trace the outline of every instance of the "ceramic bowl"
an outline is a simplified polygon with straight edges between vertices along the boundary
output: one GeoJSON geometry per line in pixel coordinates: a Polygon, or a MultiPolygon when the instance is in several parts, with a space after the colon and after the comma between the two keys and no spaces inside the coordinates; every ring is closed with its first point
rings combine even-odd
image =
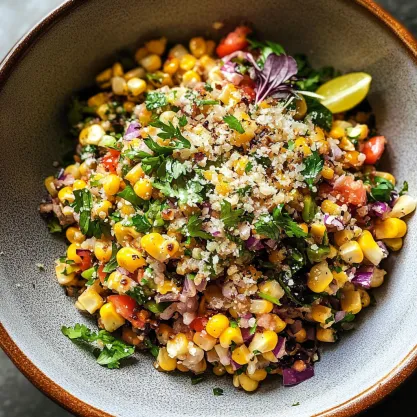
{"type": "Polygon", "coordinates": [[[42,178],[55,172],[52,163],[62,154],[67,130],[64,107],[72,93],[93,83],[95,74],[109,64],[117,50],[137,46],[152,37],[164,35],[171,41],[184,41],[197,34],[218,38],[222,35],[212,29],[212,22],[223,21],[229,29],[242,20],[251,22],[263,38],[278,41],[290,52],[304,52],[310,56],[314,65],[333,65],[343,71],[363,70],[373,75],[373,84],[369,99],[375,110],[379,129],[389,139],[387,164],[400,181],[407,179],[412,193],[417,194],[416,158],[417,94],[417,45],[409,33],[370,0],[258,0],[252,3],[246,0],[198,2],[187,0],[123,0],[74,0],[66,2],[47,17],[19,42],[0,66],[1,186],[0,211],[0,292],[1,320],[0,343],[21,371],[49,396],[73,412],[83,416],[163,417],[172,416],[248,417],[261,412],[265,416],[350,416],[377,401],[401,382],[417,366],[417,292],[415,244],[417,239],[417,218],[411,219],[404,249],[390,260],[388,281],[377,293],[378,304],[363,315],[358,328],[333,346],[325,348],[314,378],[298,386],[283,389],[279,378],[264,383],[257,393],[250,395],[232,388],[231,378],[209,377],[201,384],[192,387],[189,376],[160,373],[153,369],[151,358],[137,353],[135,360],[119,370],[109,370],[97,365],[90,355],[76,347],[60,333],[60,327],[86,321],[77,311],[54,279],[53,264],[55,259],[64,253],[65,243],[52,237],[38,214],[38,203],[44,194],[42,178]],[[224,388],[224,396],[213,396],[212,387],[224,388]],[[37,268],[37,263],[45,264],[45,272],[37,268]]]}

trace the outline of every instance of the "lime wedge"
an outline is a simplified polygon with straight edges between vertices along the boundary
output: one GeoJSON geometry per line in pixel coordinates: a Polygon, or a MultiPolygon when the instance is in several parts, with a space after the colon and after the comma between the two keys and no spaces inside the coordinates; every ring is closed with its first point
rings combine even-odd
{"type": "Polygon", "coordinates": [[[333,113],[343,112],[351,109],[360,103],[365,98],[368,93],[372,79],[371,75],[361,72],[351,73],[340,76],[333,79],[320,86],[316,92],[318,94],[324,97],[320,102],[329,109],[333,113]]]}

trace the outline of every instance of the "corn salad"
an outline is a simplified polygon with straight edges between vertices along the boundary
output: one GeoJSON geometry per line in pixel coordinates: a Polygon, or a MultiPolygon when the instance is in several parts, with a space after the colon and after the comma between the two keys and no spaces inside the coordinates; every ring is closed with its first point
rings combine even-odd
{"type": "MultiPolygon", "coordinates": [[[[376,167],[387,140],[375,132],[371,110],[362,104],[344,113],[332,114],[313,91],[338,73],[332,69],[313,70],[304,56],[289,57],[278,44],[249,40],[250,28],[240,26],[219,43],[196,36],[186,45],[169,45],[166,38],[151,40],[140,47],[131,59],[116,62],[96,76],[97,93],[75,101],[69,117],[78,141],[72,162],[44,181],[49,197],[41,206],[41,212],[48,217],[51,232],[64,231],[69,247],[55,267],[57,280],[75,300],[75,306],[81,313],[96,316],[98,327],[140,350],[149,350],[155,357],[155,369],[166,372],[177,371],[201,375],[209,369],[216,375],[232,374],[234,387],[253,392],[269,374],[282,374],[284,385],[294,385],[313,376],[320,342],[332,343],[351,326],[357,314],[373,303],[372,289],[383,284],[386,273],[380,264],[391,252],[400,250],[407,230],[406,217],[416,209],[416,201],[407,194],[407,186],[397,192],[395,176],[376,167]]],[[[85,340],[98,340],[87,331],[85,340]]]]}

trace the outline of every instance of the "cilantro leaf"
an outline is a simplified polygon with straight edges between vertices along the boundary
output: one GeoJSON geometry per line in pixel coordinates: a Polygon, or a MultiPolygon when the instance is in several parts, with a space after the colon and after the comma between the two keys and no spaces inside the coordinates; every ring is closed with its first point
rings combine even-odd
{"type": "Polygon", "coordinates": [[[146,107],[146,109],[150,111],[158,108],[166,106],[168,103],[167,97],[166,97],[165,93],[153,91],[152,91],[147,94],[147,96],[145,101],[146,107]]]}
{"type": "Polygon", "coordinates": [[[277,55],[285,54],[285,50],[280,44],[270,41],[260,41],[253,39],[248,39],[251,49],[259,49],[261,54],[257,62],[262,68],[269,54],[273,53],[277,55]]]}
{"type": "Polygon", "coordinates": [[[52,218],[47,224],[48,229],[51,234],[55,233],[59,233],[63,231],[63,229],[59,222],[57,218],[52,218]]]}
{"type": "Polygon", "coordinates": [[[223,395],[224,392],[223,389],[216,387],[214,388],[213,389],[213,393],[215,396],[219,396],[223,395]]]}
{"type": "Polygon", "coordinates": [[[230,128],[238,132],[239,133],[243,134],[245,131],[242,125],[238,119],[234,116],[232,115],[228,115],[223,118],[223,121],[227,123],[230,128]]]}
{"type": "Polygon", "coordinates": [[[152,228],[152,224],[149,222],[148,218],[144,215],[138,214],[133,215],[129,220],[126,220],[122,223],[126,226],[132,226],[140,233],[145,233],[149,232],[152,228]]]}
{"type": "Polygon", "coordinates": [[[139,285],[137,285],[130,290],[125,293],[137,301],[138,304],[141,305],[145,304],[147,300],[147,298],[141,286],[139,285]]]}
{"type": "Polygon", "coordinates": [[[182,116],[177,120],[179,120],[179,124],[181,128],[182,127],[186,126],[188,122],[186,116],[184,115],[182,116]]]}
{"type": "Polygon", "coordinates": [[[134,206],[141,206],[145,205],[146,201],[137,196],[133,189],[133,187],[129,185],[128,185],[124,188],[125,189],[116,195],[124,199],[129,202],[134,206]]]}
{"type": "Polygon", "coordinates": [[[400,197],[401,196],[408,192],[409,187],[408,186],[408,182],[406,181],[404,181],[402,188],[399,192],[400,197]]]}
{"type": "Polygon", "coordinates": [[[373,200],[378,201],[385,202],[389,202],[391,197],[391,193],[394,189],[394,185],[389,181],[384,178],[376,176],[374,180],[375,185],[371,188],[370,195],[371,196],[373,200]]]}
{"type": "Polygon", "coordinates": [[[225,226],[225,227],[230,228],[235,226],[242,220],[242,216],[244,212],[244,209],[237,209],[233,210],[231,204],[231,203],[226,200],[222,200],[224,201],[221,201],[221,209],[220,218],[223,222],[225,226]]]}
{"type": "Polygon", "coordinates": [[[213,89],[209,83],[207,81],[204,85],[204,89],[208,92],[212,92],[213,90],[213,89]]]}
{"type": "Polygon", "coordinates": [[[305,181],[308,185],[311,191],[312,189],[316,178],[323,168],[324,162],[317,151],[313,151],[311,155],[307,157],[304,161],[305,167],[301,173],[303,174],[305,181]]]}
{"type": "Polygon", "coordinates": [[[175,159],[167,158],[159,167],[156,172],[156,176],[159,180],[166,181],[172,181],[173,179],[177,179],[181,176],[187,174],[188,170],[186,165],[175,159]]]}
{"type": "Polygon", "coordinates": [[[212,235],[202,230],[201,227],[203,222],[204,221],[197,216],[199,215],[193,214],[189,219],[184,229],[187,236],[200,238],[208,240],[210,240],[213,238],[212,235]]]}
{"type": "Polygon", "coordinates": [[[171,121],[166,124],[159,120],[156,121],[149,124],[154,127],[156,127],[162,130],[162,132],[158,133],[158,137],[165,139],[177,139],[178,143],[176,145],[173,149],[182,149],[187,148],[188,150],[191,146],[191,143],[183,136],[178,126],[175,128],[171,121]]]}
{"type": "Polygon", "coordinates": [[[316,98],[306,96],[302,96],[305,98],[307,105],[307,112],[306,117],[309,117],[314,124],[322,128],[327,131],[331,129],[333,118],[333,116],[330,110],[319,102],[316,98]]]}
{"type": "Polygon", "coordinates": [[[103,272],[108,273],[115,271],[118,266],[118,263],[116,257],[118,250],[118,249],[115,243],[113,241],[112,243],[112,252],[111,257],[107,264],[104,266],[103,271],[103,272]]]}

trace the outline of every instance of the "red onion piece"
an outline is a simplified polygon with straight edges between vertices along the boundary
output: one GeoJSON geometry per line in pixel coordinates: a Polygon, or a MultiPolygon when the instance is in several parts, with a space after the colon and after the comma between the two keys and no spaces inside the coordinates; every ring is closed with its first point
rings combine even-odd
{"type": "Polygon", "coordinates": [[[119,267],[116,268],[117,271],[121,273],[121,274],[129,277],[133,277],[133,274],[129,272],[129,271],[124,268],[119,266],[119,267]]]}
{"type": "Polygon", "coordinates": [[[129,124],[129,125],[124,136],[124,140],[129,141],[130,141],[140,136],[140,132],[139,131],[141,127],[141,125],[136,121],[134,121],[129,124]]]}
{"type": "Polygon", "coordinates": [[[207,285],[207,281],[204,277],[204,280],[203,278],[199,284],[195,284],[194,282],[196,290],[200,292],[204,291],[207,285]]]}
{"type": "Polygon", "coordinates": [[[247,249],[251,251],[255,251],[260,250],[264,248],[264,246],[260,240],[255,238],[254,236],[250,236],[245,242],[245,245],[247,249]]]}
{"type": "Polygon", "coordinates": [[[244,343],[250,342],[254,336],[254,334],[250,334],[250,328],[240,328],[241,332],[244,343]]]}
{"type": "Polygon", "coordinates": [[[328,227],[333,227],[337,229],[339,231],[344,230],[344,225],[341,219],[337,217],[326,214],[324,216],[324,224],[328,227]]]}
{"type": "Polygon", "coordinates": [[[391,210],[388,204],[384,202],[377,202],[370,205],[370,207],[371,213],[378,217],[383,218],[386,214],[390,212],[391,210]]]}
{"type": "Polygon", "coordinates": [[[316,329],[314,327],[310,326],[308,327],[306,327],[306,334],[307,340],[313,340],[313,342],[316,338],[316,329]]]}
{"type": "Polygon", "coordinates": [[[165,309],[159,316],[161,320],[169,320],[173,315],[176,311],[177,307],[177,303],[173,303],[165,309]]]}
{"type": "Polygon", "coordinates": [[[283,369],[282,373],[283,375],[283,385],[286,386],[291,386],[296,385],[314,376],[314,369],[312,365],[307,365],[306,369],[304,371],[298,372],[295,370],[291,368],[287,368],[283,369]]]}
{"type": "Polygon", "coordinates": [[[272,350],[272,352],[277,359],[278,359],[285,355],[286,351],[285,348],[286,342],[286,338],[280,336],[279,335],[278,340],[276,347],[272,350]]]}
{"type": "Polygon", "coordinates": [[[179,293],[175,293],[171,292],[166,294],[160,295],[162,294],[158,294],[155,296],[155,300],[157,303],[166,302],[172,302],[177,301],[180,299],[180,295],[179,293]]]}
{"type": "Polygon", "coordinates": [[[240,365],[232,359],[230,359],[230,363],[232,367],[233,370],[235,371],[242,367],[242,365],[240,365]]]}
{"type": "Polygon", "coordinates": [[[335,323],[339,322],[339,321],[343,320],[346,315],[346,312],[344,311],[337,311],[335,314],[335,323]]]}
{"type": "Polygon", "coordinates": [[[368,267],[363,267],[357,270],[355,273],[354,277],[351,282],[355,285],[360,286],[366,289],[370,289],[371,287],[371,282],[372,276],[374,272],[374,267],[370,266],[368,267]]]}
{"type": "Polygon", "coordinates": [[[193,280],[192,280],[187,277],[184,281],[184,284],[182,292],[179,298],[180,298],[181,302],[186,302],[189,296],[190,297],[194,297],[196,294],[197,290],[193,280]]]}

